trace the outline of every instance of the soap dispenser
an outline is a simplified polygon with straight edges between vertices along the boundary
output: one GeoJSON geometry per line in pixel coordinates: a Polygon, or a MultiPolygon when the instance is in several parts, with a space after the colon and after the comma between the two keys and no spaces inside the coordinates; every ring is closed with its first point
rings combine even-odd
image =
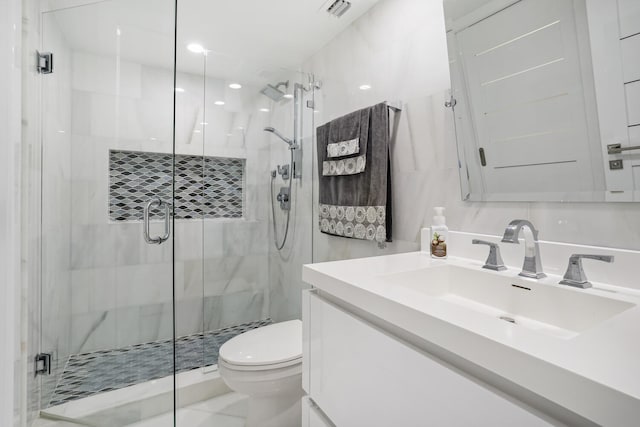
{"type": "Polygon", "coordinates": [[[435,214],[433,218],[433,224],[431,228],[431,254],[432,258],[443,259],[447,258],[448,227],[446,225],[446,220],[444,214],[445,207],[435,207],[434,210],[435,214]]]}

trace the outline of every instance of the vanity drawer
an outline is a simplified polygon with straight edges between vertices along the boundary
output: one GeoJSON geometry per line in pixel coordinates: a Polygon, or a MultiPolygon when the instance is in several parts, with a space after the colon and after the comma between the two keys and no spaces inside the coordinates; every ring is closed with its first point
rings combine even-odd
{"type": "Polygon", "coordinates": [[[303,358],[303,369],[308,371],[306,389],[313,400],[337,427],[364,426],[448,426],[517,426],[521,427],[553,425],[517,402],[422,351],[315,294],[310,294],[304,297],[306,305],[303,316],[306,337],[303,358]]]}

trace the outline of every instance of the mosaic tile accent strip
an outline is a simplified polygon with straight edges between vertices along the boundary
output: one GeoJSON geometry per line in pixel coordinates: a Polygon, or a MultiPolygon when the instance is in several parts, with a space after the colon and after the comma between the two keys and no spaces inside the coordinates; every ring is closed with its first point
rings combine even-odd
{"type": "MultiPolygon", "coordinates": [[[[173,340],[162,340],[123,348],[71,355],[68,360],[49,403],[48,407],[54,406],[100,393],[119,389],[172,375],[173,371],[173,340]]],[[[176,339],[177,373],[184,372],[216,364],[218,360],[219,348],[228,340],[244,332],[273,323],[270,318],[217,330],[185,336],[176,339]]]]}
{"type": "MultiPolygon", "coordinates": [[[[179,155],[175,155],[175,219],[211,218],[239,218],[243,217],[244,185],[244,159],[179,155]]],[[[109,154],[109,218],[114,221],[142,220],[144,203],[157,196],[166,201],[171,200],[173,155],[165,153],[139,152],[111,150],[109,154]]],[[[152,212],[152,218],[159,218],[160,212],[152,212]]]]}

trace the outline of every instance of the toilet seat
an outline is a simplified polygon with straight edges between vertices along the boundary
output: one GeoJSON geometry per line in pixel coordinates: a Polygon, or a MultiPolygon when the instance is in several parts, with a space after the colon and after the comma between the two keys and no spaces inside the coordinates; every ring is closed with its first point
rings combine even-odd
{"type": "Polygon", "coordinates": [[[300,364],[302,363],[302,358],[293,359],[289,361],[280,363],[269,364],[259,365],[237,365],[230,362],[221,357],[219,357],[218,365],[224,365],[227,369],[239,371],[259,371],[274,370],[288,367],[300,364]]]}
{"type": "Polygon", "coordinates": [[[302,322],[298,319],[266,326],[249,331],[235,337],[228,341],[220,348],[219,357],[219,364],[223,365],[228,369],[238,371],[256,371],[275,370],[301,364],[302,358],[302,322]]]}

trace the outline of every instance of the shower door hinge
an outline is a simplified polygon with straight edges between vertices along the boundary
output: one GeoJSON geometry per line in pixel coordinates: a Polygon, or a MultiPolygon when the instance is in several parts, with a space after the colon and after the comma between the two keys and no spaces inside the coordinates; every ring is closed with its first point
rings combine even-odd
{"type": "Polygon", "coordinates": [[[37,56],[37,71],[42,74],[49,74],[53,73],[53,53],[49,52],[36,52],[37,56]]]}
{"type": "Polygon", "coordinates": [[[42,375],[51,375],[51,353],[40,353],[35,356],[35,376],[42,375]]]}

